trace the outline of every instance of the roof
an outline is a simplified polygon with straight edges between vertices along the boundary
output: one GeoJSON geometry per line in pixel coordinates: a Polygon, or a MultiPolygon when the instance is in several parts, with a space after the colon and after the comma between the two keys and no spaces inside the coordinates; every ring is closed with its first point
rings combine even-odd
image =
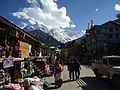
{"type": "Polygon", "coordinates": [[[28,33],[26,32],[22,29],[17,26],[6,19],[4,17],[0,16],[0,22],[9,26],[16,29],[21,32],[25,34],[30,38],[37,42],[38,42],[42,45],[45,45],[43,43],[28,33]]]}
{"type": "Polygon", "coordinates": [[[115,19],[117,20],[109,21],[101,25],[102,26],[107,25],[105,24],[111,23],[117,25],[119,25],[120,27],[120,19],[115,19]]]}
{"type": "Polygon", "coordinates": [[[86,30],[86,33],[89,33],[94,31],[95,29],[100,28],[100,25],[95,25],[90,28],[91,29],[86,30]]]}
{"type": "Polygon", "coordinates": [[[120,25],[120,19],[116,19],[118,20],[114,20],[113,22],[119,25],[120,25]]]}

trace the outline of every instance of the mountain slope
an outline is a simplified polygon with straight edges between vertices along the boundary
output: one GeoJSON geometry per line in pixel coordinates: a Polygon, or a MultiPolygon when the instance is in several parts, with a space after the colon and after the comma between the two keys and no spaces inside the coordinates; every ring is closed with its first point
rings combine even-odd
{"type": "MultiPolygon", "coordinates": [[[[28,32],[35,31],[36,31],[36,34],[38,30],[39,32],[39,30],[44,32],[45,33],[49,34],[50,35],[58,41],[62,43],[64,43],[80,38],[83,34],[83,32],[73,31],[63,29],[53,28],[55,29],[50,29],[50,30],[46,27],[43,25],[36,25],[32,26],[28,26],[23,29],[28,32]]],[[[38,35],[37,33],[36,35],[38,35]]]]}
{"type": "Polygon", "coordinates": [[[76,39],[81,37],[81,32],[79,32],[75,31],[77,32],[68,30],[60,29],[51,29],[49,32],[49,34],[59,41],[63,43],[65,43],[76,39]]]}
{"type": "Polygon", "coordinates": [[[34,31],[30,31],[29,33],[34,36],[41,41],[46,44],[52,46],[56,46],[60,45],[60,42],[59,42],[51,36],[47,34],[40,30],[32,30],[34,31]]]}

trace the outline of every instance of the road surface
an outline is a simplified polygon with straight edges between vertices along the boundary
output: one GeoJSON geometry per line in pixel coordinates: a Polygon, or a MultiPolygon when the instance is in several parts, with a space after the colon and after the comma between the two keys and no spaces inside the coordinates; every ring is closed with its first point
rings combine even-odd
{"type": "Polygon", "coordinates": [[[95,76],[93,72],[89,67],[85,66],[82,66],[81,64],[81,75],[79,80],[74,81],[70,81],[68,77],[68,73],[67,68],[65,65],[64,71],[62,73],[63,83],[62,87],[56,89],[54,86],[54,76],[50,77],[47,77],[46,80],[47,81],[50,83],[51,83],[51,85],[48,90],[115,90],[110,83],[109,80],[105,79],[99,79],[95,78],[95,76]]]}

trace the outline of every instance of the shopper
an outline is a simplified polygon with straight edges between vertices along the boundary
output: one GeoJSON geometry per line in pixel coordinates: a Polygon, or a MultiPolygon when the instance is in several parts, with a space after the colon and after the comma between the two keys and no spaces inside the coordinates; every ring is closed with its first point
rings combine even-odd
{"type": "Polygon", "coordinates": [[[56,60],[54,67],[54,71],[55,81],[55,87],[61,87],[62,83],[61,73],[63,69],[62,66],[59,61],[56,60]]]}

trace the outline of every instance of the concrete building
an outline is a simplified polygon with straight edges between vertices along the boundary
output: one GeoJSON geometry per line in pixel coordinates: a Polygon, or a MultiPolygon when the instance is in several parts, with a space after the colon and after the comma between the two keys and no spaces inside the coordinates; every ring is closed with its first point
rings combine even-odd
{"type": "Polygon", "coordinates": [[[107,55],[120,55],[119,51],[120,53],[120,19],[116,19],[118,20],[110,21],[109,21],[101,25],[97,25],[93,26],[88,30],[86,30],[86,34],[87,48],[88,52],[87,50],[88,56],[93,57],[107,55]]]}

